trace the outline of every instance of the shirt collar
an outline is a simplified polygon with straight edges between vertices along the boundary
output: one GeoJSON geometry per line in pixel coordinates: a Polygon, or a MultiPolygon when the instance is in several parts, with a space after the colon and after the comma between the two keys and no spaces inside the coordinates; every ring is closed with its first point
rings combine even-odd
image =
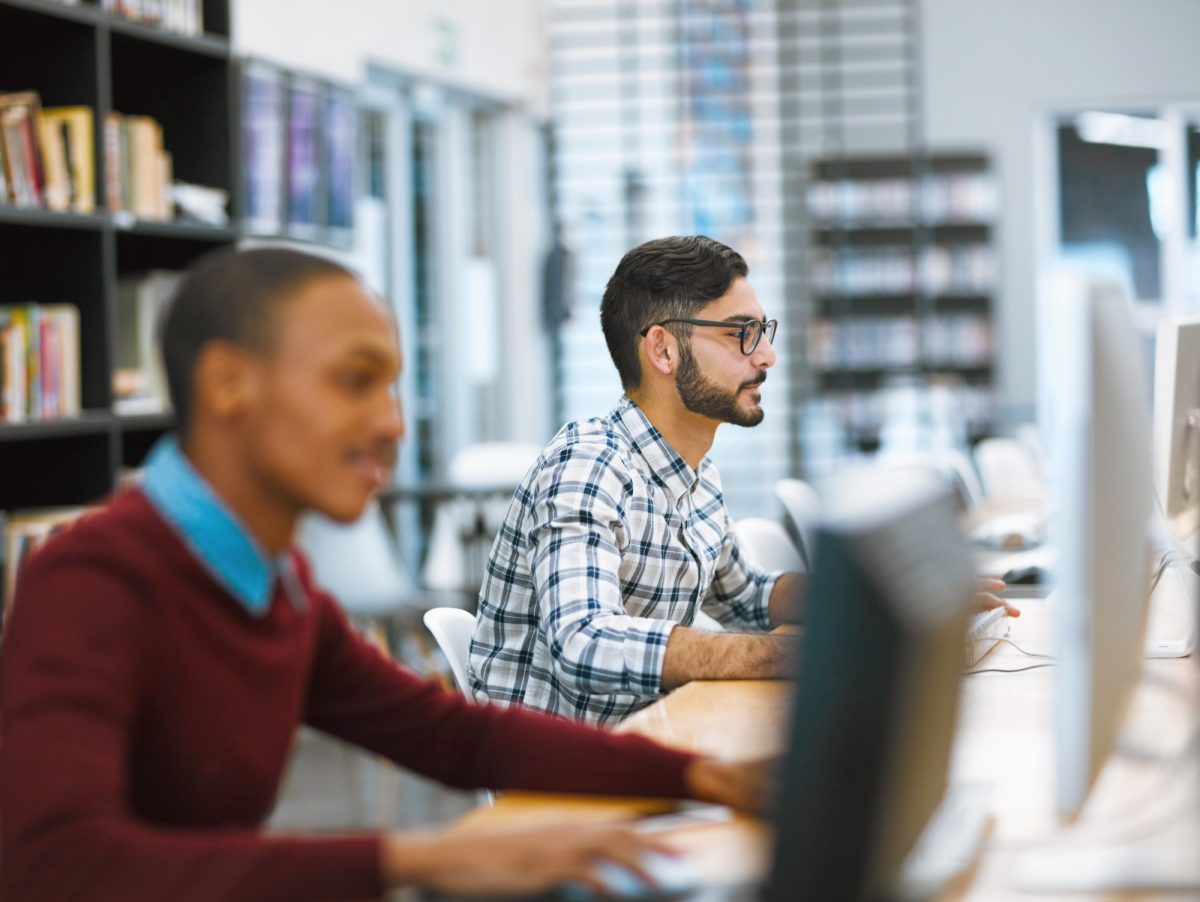
{"type": "Polygon", "coordinates": [[[269,608],[277,575],[290,567],[290,556],[285,554],[273,560],[187,459],[173,437],[164,437],[154,447],[145,466],[141,489],[157,510],[179,534],[196,558],[220,584],[250,612],[261,617],[269,608]]]}
{"type": "MultiPolygon", "coordinates": [[[[633,447],[646,460],[652,474],[674,500],[692,490],[699,478],[698,472],[692,469],[649,420],[637,404],[625,395],[610,415],[612,422],[624,431],[633,447]]],[[[700,470],[704,468],[707,461],[707,456],[700,462],[700,470]]]]}

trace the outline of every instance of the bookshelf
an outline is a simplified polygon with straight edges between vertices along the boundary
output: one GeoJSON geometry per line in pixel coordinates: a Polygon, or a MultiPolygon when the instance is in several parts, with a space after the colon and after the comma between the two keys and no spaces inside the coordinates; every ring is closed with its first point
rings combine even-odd
{"type": "Polygon", "coordinates": [[[807,359],[815,389],[831,419],[841,423],[853,451],[876,451],[888,409],[888,392],[899,387],[918,399],[937,385],[962,413],[971,442],[990,433],[994,420],[992,306],[997,276],[992,237],[997,201],[995,180],[984,154],[936,153],[918,158],[906,154],[815,159],[806,199],[811,249],[809,277],[812,314],[807,327],[807,359]]]}
{"type": "MultiPolygon", "coordinates": [[[[173,423],[169,413],[122,415],[115,412],[113,379],[118,347],[118,284],[152,270],[180,270],[208,250],[236,242],[240,233],[236,225],[216,226],[166,217],[151,222],[130,212],[110,213],[111,167],[106,166],[105,121],[110,112],[151,118],[158,124],[174,180],[227,191],[230,223],[238,222],[237,101],[229,37],[229,0],[201,0],[191,5],[202,14],[202,31],[126,19],[116,3],[84,0],[74,4],[41,0],[0,0],[0,92],[36,91],[44,107],[89,107],[93,115],[93,172],[96,199],[93,213],[57,212],[41,207],[0,203],[0,304],[65,303],[79,308],[80,412],[76,415],[0,423],[0,510],[80,505],[110,492],[123,469],[139,465],[155,440],[173,423]]],[[[179,12],[189,5],[167,2],[160,8],[179,12]]]]}

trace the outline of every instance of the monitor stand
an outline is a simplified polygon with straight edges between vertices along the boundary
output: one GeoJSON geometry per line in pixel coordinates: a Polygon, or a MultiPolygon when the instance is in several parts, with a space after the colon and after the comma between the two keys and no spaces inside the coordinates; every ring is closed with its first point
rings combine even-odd
{"type": "Polygon", "coordinates": [[[1123,815],[1097,813],[1092,823],[1085,821],[1067,828],[1059,835],[1022,852],[1017,859],[1013,883],[1020,891],[1046,893],[1175,893],[1194,900],[1200,892],[1200,725],[1194,725],[1181,751],[1162,760],[1160,766],[1165,769],[1161,779],[1152,779],[1153,788],[1138,798],[1123,801],[1123,815]]]}
{"type": "Polygon", "coordinates": [[[1168,658],[1185,657],[1191,654],[1195,648],[1197,639],[1197,602],[1200,582],[1189,561],[1181,561],[1167,565],[1151,603],[1150,614],[1145,645],[1145,656],[1151,658],[1168,658]],[[1155,616],[1155,604],[1170,607],[1169,630],[1155,630],[1156,621],[1161,622],[1169,618],[1155,616]]]}

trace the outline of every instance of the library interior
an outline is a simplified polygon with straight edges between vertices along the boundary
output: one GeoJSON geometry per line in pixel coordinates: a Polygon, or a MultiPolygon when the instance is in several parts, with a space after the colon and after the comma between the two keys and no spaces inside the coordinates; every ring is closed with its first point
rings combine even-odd
{"type": "Polygon", "coordinates": [[[1200,75],[1196,0],[243,0],[0,0],[0,897],[16,900],[594,899],[937,900],[1200,898],[1200,75]]]}

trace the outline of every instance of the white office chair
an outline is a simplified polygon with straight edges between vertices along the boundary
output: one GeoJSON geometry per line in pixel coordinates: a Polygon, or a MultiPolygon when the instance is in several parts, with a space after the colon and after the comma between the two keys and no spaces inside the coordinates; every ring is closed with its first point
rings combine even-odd
{"type": "Polygon", "coordinates": [[[782,478],[775,483],[774,490],[783,507],[785,516],[785,525],[802,558],[805,572],[811,571],[815,553],[816,536],[821,517],[821,502],[815,490],[803,480],[792,478],[782,478]]]}
{"type": "Polygon", "coordinates": [[[1028,448],[1015,438],[993,437],[981,440],[975,447],[974,458],[986,496],[990,499],[1021,497],[1038,497],[1043,494],[1044,489],[1035,459],[1028,448]]]}
{"type": "Polygon", "coordinates": [[[311,562],[316,582],[330,591],[351,616],[372,618],[394,613],[402,606],[412,602],[416,595],[413,581],[400,556],[379,504],[373,501],[359,520],[349,524],[341,524],[316,514],[309,514],[302,518],[297,534],[297,545],[311,562]]]}
{"type": "MultiPolygon", "coordinates": [[[[475,615],[459,608],[449,607],[437,607],[426,611],[423,617],[424,622],[448,661],[458,690],[469,699],[473,698],[468,677],[469,648],[476,621],[475,615]]],[[[490,805],[494,803],[495,795],[491,790],[482,789],[477,792],[479,804],[490,805]]]]}
{"type": "Polygon", "coordinates": [[[468,675],[469,649],[471,638],[474,632],[476,619],[474,615],[462,609],[450,607],[436,607],[425,612],[422,619],[449,663],[457,688],[468,698],[472,697],[468,675]]]}
{"type": "Polygon", "coordinates": [[[779,522],[765,518],[749,517],[734,521],[734,531],[741,551],[751,563],[763,569],[773,571],[795,571],[803,569],[803,559],[784,526],[779,522]]]}
{"type": "Polygon", "coordinates": [[[922,470],[935,473],[947,481],[955,491],[964,509],[971,509],[984,501],[984,493],[973,463],[965,453],[949,446],[925,451],[904,451],[882,452],[876,455],[875,462],[898,473],[908,470],[922,470]]]}

